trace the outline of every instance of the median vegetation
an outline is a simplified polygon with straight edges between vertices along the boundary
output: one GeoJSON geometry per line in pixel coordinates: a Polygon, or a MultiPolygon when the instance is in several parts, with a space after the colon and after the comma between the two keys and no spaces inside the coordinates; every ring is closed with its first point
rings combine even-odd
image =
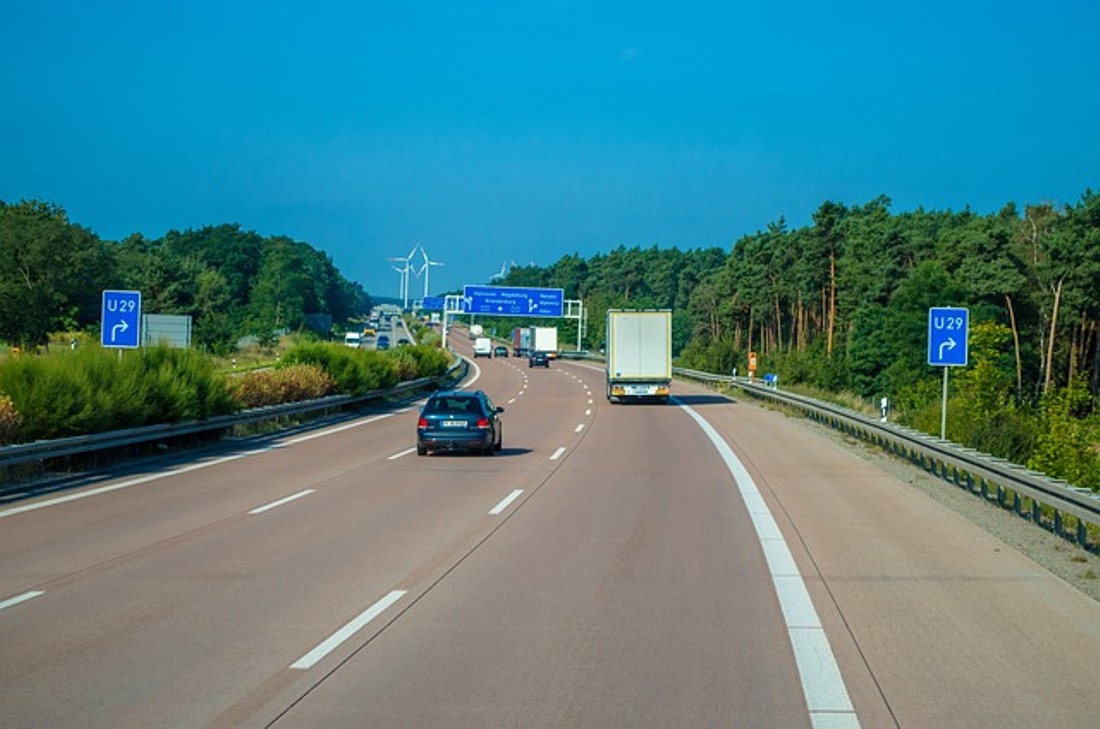
{"type": "Polygon", "coordinates": [[[0,445],[56,438],[229,414],[245,409],[338,394],[358,395],[392,386],[402,381],[444,374],[448,365],[448,355],[435,347],[420,345],[384,352],[356,350],[332,343],[306,343],[294,346],[271,367],[238,374],[217,370],[211,359],[195,351],[158,347],[119,352],[88,344],[75,350],[54,350],[48,353],[9,356],[0,367],[0,445]]]}

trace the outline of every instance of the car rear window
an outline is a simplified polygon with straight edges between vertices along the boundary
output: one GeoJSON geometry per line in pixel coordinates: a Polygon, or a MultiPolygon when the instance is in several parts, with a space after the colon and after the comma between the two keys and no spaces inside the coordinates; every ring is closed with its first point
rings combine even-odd
{"type": "Polygon", "coordinates": [[[476,399],[471,397],[455,396],[431,398],[425,406],[425,413],[463,412],[470,413],[475,412],[479,409],[478,404],[476,399]]]}

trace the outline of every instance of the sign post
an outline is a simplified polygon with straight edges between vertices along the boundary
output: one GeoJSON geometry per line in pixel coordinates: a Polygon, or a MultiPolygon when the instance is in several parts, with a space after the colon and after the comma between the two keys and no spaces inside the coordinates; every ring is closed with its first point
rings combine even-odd
{"type": "Polygon", "coordinates": [[[927,361],[930,366],[943,366],[943,388],[941,412],[941,439],[946,439],[946,418],[948,387],[948,371],[950,367],[965,367],[968,363],[968,343],[969,311],[965,308],[943,307],[933,307],[929,309],[928,328],[928,354],[927,361]]]}
{"type": "Polygon", "coordinates": [[[137,291],[104,290],[102,294],[101,343],[102,347],[127,348],[136,348],[140,345],[141,293],[137,291]]]}

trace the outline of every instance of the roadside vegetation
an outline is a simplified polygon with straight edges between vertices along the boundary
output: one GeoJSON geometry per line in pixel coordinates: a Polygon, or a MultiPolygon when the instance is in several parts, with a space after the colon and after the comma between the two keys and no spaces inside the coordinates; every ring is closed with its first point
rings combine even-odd
{"type": "Polygon", "coordinates": [[[438,348],[420,345],[384,352],[350,349],[341,344],[309,342],[295,345],[269,367],[240,372],[216,368],[212,359],[195,351],[158,346],[129,351],[106,350],[93,343],[72,350],[59,348],[48,353],[11,355],[0,362],[0,445],[204,418],[237,412],[243,409],[339,394],[355,395],[391,386],[401,381],[444,374],[449,356],[438,348]]]}

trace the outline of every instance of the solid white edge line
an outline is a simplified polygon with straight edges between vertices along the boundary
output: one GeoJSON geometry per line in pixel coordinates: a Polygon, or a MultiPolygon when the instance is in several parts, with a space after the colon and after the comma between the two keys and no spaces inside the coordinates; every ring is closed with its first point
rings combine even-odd
{"type": "Polygon", "coordinates": [[[395,460],[399,458],[413,453],[416,449],[413,447],[388,456],[386,460],[395,460]]]}
{"type": "Polygon", "coordinates": [[[252,454],[252,452],[236,454],[152,474],[122,482],[26,505],[0,511],[1,518],[87,498],[128,488],[156,480],[232,461],[252,454]]]}
{"type": "Polygon", "coordinates": [[[790,638],[812,725],[817,729],[857,729],[860,725],[835,658],[802,578],[798,572],[788,546],[751,476],[726,442],[710,423],[682,401],[671,399],[698,424],[719,452],[731,474],[745,503],[762,546],[790,638]]]}
{"type": "Polygon", "coordinates": [[[119,483],[67,495],[0,511],[0,518],[16,515],[128,488],[153,481],[224,463],[271,450],[292,445],[382,420],[394,416],[391,412],[348,424],[338,426],[287,441],[268,447],[222,457],[148,475],[119,483]]]}
{"type": "Polygon", "coordinates": [[[247,512],[248,515],[256,515],[278,507],[308,495],[315,493],[315,489],[306,489],[296,493],[253,509],[247,512]]]}
{"type": "Polygon", "coordinates": [[[556,460],[561,457],[561,455],[567,450],[564,446],[559,448],[550,456],[550,460],[556,460]]]}
{"type": "Polygon", "coordinates": [[[44,591],[31,590],[3,601],[0,601],[0,611],[14,606],[45,594],[44,591]]]}
{"type": "Polygon", "coordinates": [[[504,511],[509,505],[523,493],[523,489],[516,489],[498,503],[493,509],[489,511],[489,515],[498,515],[504,511]]]}
{"type": "Polygon", "coordinates": [[[376,422],[388,418],[393,417],[394,413],[385,413],[361,420],[339,426],[328,428],[318,432],[305,435],[282,442],[283,447],[293,445],[347,430],[376,422]]]}
{"type": "Polygon", "coordinates": [[[403,590],[393,590],[331,636],[291,665],[291,669],[305,670],[310,668],[368,624],[407,593],[403,590]]]}

